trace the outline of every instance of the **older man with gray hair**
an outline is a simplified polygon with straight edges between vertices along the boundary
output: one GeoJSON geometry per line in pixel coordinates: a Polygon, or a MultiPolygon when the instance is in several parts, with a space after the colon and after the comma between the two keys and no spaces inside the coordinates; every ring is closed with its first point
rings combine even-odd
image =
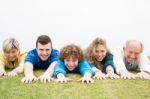
{"type": "Polygon", "coordinates": [[[123,79],[133,79],[137,78],[146,79],[150,79],[150,66],[149,61],[147,56],[142,53],[143,51],[143,45],[140,41],[134,40],[130,40],[126,42],[124,47],[119,49],[117,49],[112,52],[114,56],[114,63],[116,71],[121,77],[123,79]],[[136,74],[129,72],[130,71],[133,70],[140,71],[136,74]]]}

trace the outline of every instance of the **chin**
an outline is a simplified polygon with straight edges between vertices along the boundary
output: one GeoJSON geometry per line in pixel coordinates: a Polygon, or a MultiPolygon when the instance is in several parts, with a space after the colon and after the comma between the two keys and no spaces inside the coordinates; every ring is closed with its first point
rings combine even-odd
{"type": "Polygon", "coordinates": [[[45,61],[49,58],[41,58],[42,61],[45,61]]]}
{"type": "Polygon", "coordinates": [[[75,68],[71,69],[67,69],[70,71],[73,71],[74,69],[75,68]]]}

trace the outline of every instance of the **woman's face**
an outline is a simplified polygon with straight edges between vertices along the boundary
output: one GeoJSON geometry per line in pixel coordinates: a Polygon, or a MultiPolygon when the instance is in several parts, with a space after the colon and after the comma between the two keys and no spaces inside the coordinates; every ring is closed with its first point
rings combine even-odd
{"type": "Polygon", "coordinates": [[[20,50],[14,49],[9,50],[11,51],[5,52],[5,55],[8,61],[13,62],[18,58],[20,52],[18,51],[20,50]]]}
{"type": "Polygon", "coordinates": [[[106,47],[103,45],[99,45],[101,44],[97,45],[93,50],[93,53],[94,55],[97,60],[97,61],[101,61],[105,58],[107,51],[106,47]]]}
{"type": "Polygon", "coordinates": [[[78,59],[72,58],[73,57],[69,57],[65,59],[64,58],[64,62],[69,71],[71,71],[75,69],[78,65],[78,59]]]}

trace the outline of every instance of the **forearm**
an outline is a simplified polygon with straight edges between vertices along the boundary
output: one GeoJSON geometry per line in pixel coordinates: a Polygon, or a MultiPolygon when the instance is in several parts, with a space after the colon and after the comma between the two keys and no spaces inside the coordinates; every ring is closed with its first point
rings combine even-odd
{"type": "Polygon", "coordinates": [[[24,68],[24,72],[25,76],[34,75],[33,72],[33,65],[31,63],[27,62],[26,61],[24,68]]]}
{"type": "Polygon", "coordinates": [[[106,71],[107,75],[109,73],[114,73],[114,70],[112,66],[107,66],[106,71]]]}
{"type": "Polygon", "coordinates": [[[92,67],[92,69],[95,75],[96,72],[100,72],[102,71],[95,67],[92,67]]]}
{"type": "Polygon", "coordinates": [[[86,72],[84,75],[84,77],[88,77],[91,78],[92,74],[90,72],[86,72]]]}
{"type": "Polygon", "coordinates": [[[53,75],[54,69],[57,63],[58,62],[53,62],[48,68],[45,72],[46,73],[48,73],[51,77],[53,75]]]}
{"type": "Polygon", "coordinates": [[[23,63],[19,63],[21,64],[16,68],[12,71],[15,71],[17,73],[22,73],[24,69],[24,62],[21,62],[23,63]]]}
{"type": "Polygon", "coordinates": [[[62,73],[58,73],[60,74],[57,74],[57,78],[60,79],[61,78],[65,78],[65,77],[62,73]]]}
{"type": "Polygon", "coordinates": [[[0,65],[0,71],[5,71],[5,69],[3,65],[0,65]]]}

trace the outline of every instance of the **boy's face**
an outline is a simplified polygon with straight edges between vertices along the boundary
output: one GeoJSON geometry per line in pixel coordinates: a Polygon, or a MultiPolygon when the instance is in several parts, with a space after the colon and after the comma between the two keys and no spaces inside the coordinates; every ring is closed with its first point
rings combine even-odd
{"type": "Polygon", "coordinates": [[[51,47],[51,43],[45,44],[47,45],[43,45],[39,43],[37,45],[37,49],[36,47],[38,55],[42,61],[46,61],[50,55],[51,53],[52,48],[51,47]]]}
{"type": "Polygon", "coordinates": [[[93,49],[93,53],[95,57],[97,60],[97,61],[101,61],[105,58],[107,51],[106,47],[104,45],[100,45],[100,43],[98,46],[93,49]]]}
{"type": "Polygon", "coordinates": [[[77,67],[78,63],[78,59],[72,58],[73,57],[69,57],[65,59],[64,58],[64,62],[69,71],[71,71],[75,69],[77,67]]]}
{"type": "Polygon", "coordinates": [[[5,51],[5,55],[8,61],[12,62],[16,60],[18,58],[19,54],[19,50],[15,49],[11,49],[10,51],[6,52],[5,51]]]}

